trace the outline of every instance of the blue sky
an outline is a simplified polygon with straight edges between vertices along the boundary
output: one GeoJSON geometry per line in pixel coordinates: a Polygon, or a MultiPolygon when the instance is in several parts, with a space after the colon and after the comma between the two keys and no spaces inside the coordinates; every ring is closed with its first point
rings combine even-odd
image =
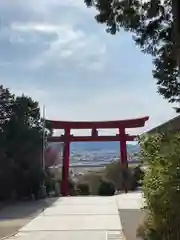
{"type": "Polygon", "coordinates": [[[40,105],[45,104],[46,108],[46,116],[50,118],[64,120],[113,120],[138,117],[149,115],[150,119],[146,126],[141,132],[165,121],[176,115],[170,104],[160,96],[157,93],[155,81],[152,77],[152,61],[151,57],[143,54],[134,44],[132,40],[131,35],[122,31],[115,36],[108,35],[105,31],[105,26],[96,23],[94,19],[95,13],[93,9],[86,8],[83,0],[1,0],[0,7],[1,24],[0,37],[0,78],[2,84],[16,94],[20,94],[24,93],[29,95],[35,100],[39,101],[40,105]]]}

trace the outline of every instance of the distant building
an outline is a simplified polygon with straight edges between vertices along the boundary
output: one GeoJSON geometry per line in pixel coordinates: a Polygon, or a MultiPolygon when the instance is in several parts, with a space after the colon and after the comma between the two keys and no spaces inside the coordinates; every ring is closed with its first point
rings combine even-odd
{"type": "Polygon", "coordinates": [[[180,132],[180,115],[179,115],[174,118],[160,125],[159,125],[156,127],[146,132],[146,133],[151,134],[157,133],[172,132],[180,132]]]}

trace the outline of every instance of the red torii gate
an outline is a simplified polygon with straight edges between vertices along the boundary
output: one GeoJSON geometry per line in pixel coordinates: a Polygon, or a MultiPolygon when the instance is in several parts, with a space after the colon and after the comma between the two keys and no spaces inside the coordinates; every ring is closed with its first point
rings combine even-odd
{"type": "Polygon", "coordinates": [[[111,121],[91,122],[77,122],[65,121],[45,120],[53,129],[63,129],[65,134],[58,137],[49,137],[48,140],[50,142],[64,142],[63,157],[63,161],[62,180],[61,191],[64,196],[68,196],[68,186],[69,168],[70,146],[70,142],[78,142],[101,141],[120,141],[120,160],[122,165],[126,170],[128,167],[127,154],[126,141],[132,141],[136,140],[137,136],[131,135],[126,134],[125,129],[127,128],[131,128],[144,127],[145,123],[150,117],[145,117],[141,118],[124,120],[111,121]],[[70,133],[72,129],[91,129],[92,133],[91,136],[74,136],[70,133]],[[112,136],[98,136],[98,129],[119,129],[119,134],[112,136]]]}

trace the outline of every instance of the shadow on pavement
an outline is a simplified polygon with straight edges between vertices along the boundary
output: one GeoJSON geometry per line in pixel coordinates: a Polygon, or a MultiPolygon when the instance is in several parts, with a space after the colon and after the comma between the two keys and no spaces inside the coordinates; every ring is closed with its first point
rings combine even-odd
{"type": "Polygon", "coordinates": [[[43,199],[35,201],[21,201],[13,203],[4,207],[0,210],[0,222],[4,220],[12,219],[25,218],[33,217],[35,213],[36,214],[37,214],[41,212],[52,204],[58,199],[56,198],[46,198],[48,199],[43,199]]]}
{"type": "Polygon", "coordinates": [[[48,199],[43,199],[36,201],[22,201],[14,203],[5,207],[0,210],[0,239],[13,234],[16,232],[34,218],[45,209],[53,204],[57,199],[58,198],[46,198],[48,199]]]}
{"type": "Polygon", "coordinates": [[[126,240],[138,240],[140,239],[136,237],[136,233],[138,228],[143,222],[145,216],[145,212],[143,210],[135,209],[120,209],[119,212],[122,225],[124,230],[124,234],[126,238],[126,240]]]}

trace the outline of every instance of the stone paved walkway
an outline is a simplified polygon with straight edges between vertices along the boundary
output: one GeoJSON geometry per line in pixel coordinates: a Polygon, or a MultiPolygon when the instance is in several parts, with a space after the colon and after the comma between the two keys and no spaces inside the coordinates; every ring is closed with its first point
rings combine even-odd
{"type": "MultiPolygon", "coordinates": [[[[126,195],[122,194],[118,196],[108,197],[74,197],[60,198],[56,201],[44,211],[18,231],[18,233],[7,240],[54,240],[58,239],[69,240],[85,240],[118,240],[125,239],[123,233],[123,229],[121,217],[121,210],[128,210],[128,200],[132,208],[137,207],[139,212],[140,205],[142,204],[140,194],[138,198],[131,196],[133,194],[126,195]],[[135,199],[133,203],[133,198],[135,199]]],[[[127,240],[132,240],[136,239],[134,235],[131,236],[127,240]]]]}

